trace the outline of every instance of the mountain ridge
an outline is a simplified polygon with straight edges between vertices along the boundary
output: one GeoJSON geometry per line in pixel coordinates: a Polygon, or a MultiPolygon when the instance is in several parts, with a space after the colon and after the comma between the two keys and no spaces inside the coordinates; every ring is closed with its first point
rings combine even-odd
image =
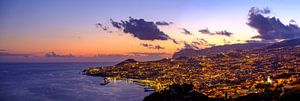
{"type": "Polygon", "coordinates": [[[299,45],[300,43],[300,38],[296,38],[298,39],[285,40],[280,42],[272,43],[258,43],[260,42],[253,43],[237,44],[225,45],[221,46],[217,46],[200,50],[192,49],[183,49],[179,51],[174,53],[172,57],[173,58],[178,58],[183,56],[186,57],[200,56],[211,55],[221,53],[225,53],[233,50],[237,51],[239,50],[243,50],[248,49],[246,50],[252,49],[264,47],[267,48],[277,48],[285,46],[295,45],[299,45]]]}

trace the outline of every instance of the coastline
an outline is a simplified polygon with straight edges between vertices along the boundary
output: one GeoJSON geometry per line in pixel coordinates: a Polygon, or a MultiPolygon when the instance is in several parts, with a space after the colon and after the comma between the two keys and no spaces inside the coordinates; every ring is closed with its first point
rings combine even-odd
{"type": "MultiPolygon", "coordinates": [[[[82,70],[83,75],[91,76],[102,77],[103,79],[103,83],[101,83],[101,85],[105,85],[111,82],[115,82],[115,80],[120,80],[128,82],[134,82],[136,84],[144,87],[145,92],[149,91],[153,91],[157,92],[161,90],[162,90],[161,87],[161,85],[157,84],[159,83],[151,80],[136,79],[130,78],[114,77],[102,75],[96,74],[97,75],[91,74],[87,74],[87,72],[85,72],[86,69],[83,71],[82,70]],[[109,82],[107,83],[104,82],[109,82]]],[[[87,68],[88,69],[93,69],[91,68],[87,68]]],[[[98,67],[96,68],[100,68],[102,67],[98,67]]]]}

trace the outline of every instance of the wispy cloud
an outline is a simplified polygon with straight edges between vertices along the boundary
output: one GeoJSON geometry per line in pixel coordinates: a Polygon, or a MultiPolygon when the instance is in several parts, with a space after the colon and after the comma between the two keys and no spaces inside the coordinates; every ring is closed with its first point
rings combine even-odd
{"type": "Polygon", "coordinates": [[[161,49],[165,49],[165,48],[159,45],[155,45],[144,43],[139,44],[144,47],[146,47],[150,49],[155,49],[160,50],[161,49]]]}
{"type": "Polygon", "coordinates": [[[229,32],[225,30],[221,31],[217,31],[216,34],[219,35],[230,36],[234,33],[229,32]]]}
{"type": "Polygon", "coordinates": [[[45,57],[52,57],[65,58],[76,57],[74,55],[70,54],[57,54],[54,52],[49,52],[45,54],[45,57]]]}
{"type": "Polygon", "coordinates": [[[193,49],[197,50],[209,47],[213,46],[211,45],[213,44],[209,44],[205,39],[197,39],[196,41],[192,41],[191,43],[184,42],[184,48],[182,49],[193,49]]]}
{"type": "Polygon", "coordinates": [[[225,30],[221,31],[212,32],[207,28],[204,29],[200,29],[199,32],[203,33],[201,34],[215,35],[222,35],[230,37],[230,36],[234,34],[225,30]]]}
{"type": "Polygon", "coordinates": [[[171,24],[173,24],[173,22],[160,21],[155,22],[156,25],[163,26],[167,26],[171,24]]]}
{"type": "Polygon", "coordinates": [[[137,56],[142,57],[157,57],[169,55],[170,54],[163,53],[159,53],[145,52],[128,52],[129,55],[137,56]]]}
{"type": "Polygon", "coordinates": [[[192,33],[188,30],[186,28],[182,28],[183,32],[181,33],[188,35],[192,35],[192,33]]]}

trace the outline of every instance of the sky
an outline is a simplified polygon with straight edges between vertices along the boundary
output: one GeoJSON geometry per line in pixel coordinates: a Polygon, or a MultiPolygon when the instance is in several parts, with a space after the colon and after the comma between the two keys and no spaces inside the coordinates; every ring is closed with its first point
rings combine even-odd
{"type": "Polygon", "coordinates": [[[265,17],[275,17],[279,19],[282,24],[287,25],[292,22],[300,21],[299,4],[300,0],[87,0],[5,0],[0,0],[0,62],[118,62],[128,58],[132,58],[142,61],[154,60],[164,58],[170,58],[174,52],[190,47],[200,49],[221,45],[228,44],[244,43],[254,38],[251,37],[260,35],[259,40],[269,40],[265,33],[261,33],[266,31],[259,29],[260,26],[247,24],[250,18],[249,11],[252,7],[262,10],[266,9],[271,11],[267,13],[261,13],[265,17]],[[113,22],[120,26],[113,26],[113,22]],[[165,22],[158,25],[157,22],[165,22]]]}

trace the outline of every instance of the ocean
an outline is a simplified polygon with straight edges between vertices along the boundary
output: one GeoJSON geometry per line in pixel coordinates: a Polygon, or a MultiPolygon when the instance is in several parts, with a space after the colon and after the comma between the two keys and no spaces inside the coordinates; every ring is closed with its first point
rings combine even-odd
{"type": "Polygon", "coordinates": [[[132,82],[127,82],[122,80],[118,80],[110,83],[106,85],[101,85],[103,78],[99,77],[94,77],[90,76],[82,75],[81,71],[86,68],[91,67],[108,65],[112,65],[115,63],[0,63],[0,100],[3,101],[141,101],[146,96],[153,92],[144,92],[144,87],[132,82]]]}

